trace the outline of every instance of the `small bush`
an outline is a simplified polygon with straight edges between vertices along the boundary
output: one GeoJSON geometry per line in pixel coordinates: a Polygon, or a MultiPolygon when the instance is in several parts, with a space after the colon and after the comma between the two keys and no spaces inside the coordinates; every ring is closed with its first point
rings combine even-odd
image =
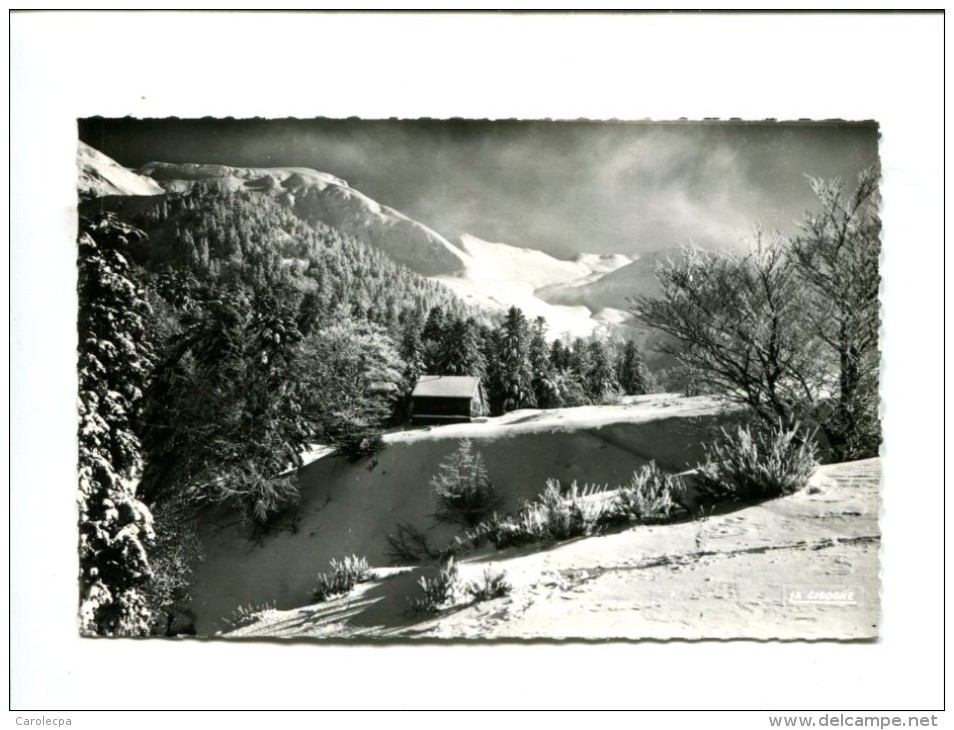
{"type": "Polygon", "coordinates": [[[544,540],[565,540],[573,537],[591,535],[602,520],[604,509],[603,501],[588,499],[595,492],[590,488],[579,489],[575,481],[564,495],[558,480],[549,479],[546,488],[533,502],[524,504],[518,517],[521,523],[527,525],[532,534],[542,534],[544,540]]]}
{"type": "Polygon", "coordinates": [[[488,542],[498,549],[559,541],[594,534],[603,526],[625,523],[654,524],[671,522],[687,510],[688,488],[680,477],[662,472],[653,462],[633,473],[629,484],[619,487],[614,496],[600,494],[604,488],[588,485],[580,488],[575,481],[565,491],[556,479],[548,479],[546,489],[532,501],[523,504],[517,514],[500,517],[496,513],[462,535],[457,542],[459,550],[475,549],[488,542]]]}
{"type": "Polygon", "coordinates": [[[700,493],[707,501],[765,499],[794,493],[804,487],[817,466],[816,451],[812,438],[800,435],[797,423],[792,429],[785,429],[780,425],[768,431],[752,431],[747,427],[740,427],[735,435],[731,436],[723,430],[723,439],[710,447],[706,446],[707,462],[699,467],[698,484],[700,493]]]}
{"type": "Polygon", "coordinates": [[[564,494],[557,480],[549,479],[545,490],[531,502],[524,502],[517,515],[500,518],[495,512],[491,517],[465,533],[465,542],[478,547],[485,539],[499,549],[541,542],[553,542],[593,534],[606,517],[606,509],[603,501],[592,498],[597,490],[592,487],[579,488],[575,481],[564,494]]]}
{"type": "Polygon", "coordinates": [[[226,625],[233,630],[238,628],[256,623],[263,615],[270,611],[274,610],[274,603],[267,603],[265,604],[250,604],[247,606],[238,606],[225,621],[226,625]]]}
{"type": "Polygon", "coordinates": [[[419,563],[426,559],[435,559],[439,557],[439,553],[432,549],[424,532],[411,524],[400,522],[396,524],[395,532],[386,534],[386,539],[390,547],[388,554],[392,565],[411,563],[419,563]]]}
{"type": "Polygon", "coordinates": [[[654,461],[634,472],[629,484],[618,489],[609,511],[617,521],[626,521],[644,524],[655,524],[669,522],[683,509],[681,504],[685,501],[686,486],[680,477],[660,471],[654,461]]]}
{"type": "Polygon", "coordinates": [[[490,481],[481,455],[473,450],[470,440],[462,440],[454,454],[440,464],[439,472],[431,481],[436,507],[434,519],[439,522],[457,525],[467,529],[472,528],[489,517],[500,504],[501,499],[490,481]]]}
{"type": "Polygon", "coordinates": [[[502,518],[495,513],[490,518],[466,533],[465,538],[472,546],[478,547],[488,540],[496,549],[503,549],[509,547],[517,547],[543,540],[545,534],[540,523],[531,515],[524,513],[517,517],[509,516],[502,518]]]}
{"type": "Polygon", "coordinates": [[[418,615],[433,614],[446,607],[453,604],[458,600],[462,587],[458,569],[453,557],[450,557],[442,563],[436,575],[431,578],[423,577],[417,582],[424,595],[411,599],[411,606],[414,613],[418,615]]]}
{"type": "Polygon", "coordinates": [[[508,580],[504,571],[494,573],[488,565],[479,580],[469,582],[465,588],[466,592],[471,596],[474,601],[479,602],[506,596],[511,592],[512,587],[508,580]]]}
{"type": "Polygon", "coordinates": [[[312,593],[315,600],[322,602],[338,596],[347,594],[359,583],[369,580],[371,576],[367,560],[353,555],[340,561],[332,559],[330,563],[332,569],[330,573],[322,573],[317,576],[317,583],[312,593]]]}

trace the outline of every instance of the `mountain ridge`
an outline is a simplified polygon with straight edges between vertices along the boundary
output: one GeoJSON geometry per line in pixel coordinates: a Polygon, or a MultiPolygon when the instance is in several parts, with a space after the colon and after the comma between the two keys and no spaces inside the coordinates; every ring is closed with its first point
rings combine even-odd
{"type": "Polygon", "coordinates": [[[138,173],[153,176],[168,192],[185,192],[199,182],[213,182],[230,190],[250,190],[275,197],[309,222],[320,221],[361,239],[384,252],[396,261],[428,277],[452,271],[459,267],[459,251],[445,238],[426,226],[393,209],[379,203],[334,175],[303,167],[247,168],[213,164],[151,162],[137,169],[138,173]]]}
{"type": "MultiPolygon", "coordinates": [[[[618,293],[632,283],[651,290],[643,256],[580,253],[569,259],[560,259],[540,250],[484,240],[466,233],[452,239],[351,187],[343,178],[307,167],[293,166],[265,167],[238,167],[220,164],[149,162],[131,171],[86,145],[96,155],[87,155],[92,179],[101,168],[115,176],[119,170],[128,173],[128,193],[87,185],[88,195],[185,193],[198,183],[213,184],[229,191],[248,191],[272,197],[308,222],[329,225],[368,244],[413,271],[445,285],[466,302],[494,312],[504,312],[512,306],[520,307],[529,318],[544,317],[549,325],[550,338],[587,336],[596,332],[631,332],[632,321],[625,298],[618,293]],[[609,285],[611,293],[601,291],[609,285]]],[[[648,292],[626,291],[631,295],[648,292]]]]}

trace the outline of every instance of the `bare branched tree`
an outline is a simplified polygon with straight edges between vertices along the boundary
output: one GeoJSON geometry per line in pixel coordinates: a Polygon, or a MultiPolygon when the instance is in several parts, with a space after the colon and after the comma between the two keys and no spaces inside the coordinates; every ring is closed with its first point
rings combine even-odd
{"type": "Polygon", "coordinates": [[[805,215],[799,235],[791,243],[791,257],[800,277],[810,289],[809,311],[815,334],[829,347],[836,357],[838,377],[833,391],[832,412],[823,424],[836,454],[847,460],[877,453],[880,440],[878,384],[880,316],[878,294],[879,289],[880,223],[877,170],[869,169],[860,173],[854,192],[848,195],[842,182],[809,178],[812,188],[821,205],[821,213],[805,215]]]}
{"type": "Polygon", "coordinates": [[[788,427],[804,416],[804,412],[815,407],[825,385],[824,370],[819,361],[819,343],[813,334],[804,304],[804,292],[782,240],[776,235],[767,238],[757,229],[752,251],[746,254],[717,253],[689,247],[681,260],[665,262],[656,272],[662,286],[661,298],[639,297],[633,311],[645,323],[669,334],[675,339],[663,348],[677,359],[700,390],[716,393],[750,407],[767,424],[776,424],[780,420],[788,427]]]}
{"type": "Polygon", "coordinates": [[[791,428],[796,422],[812,422],[824,429],[836,457],[847,459],[876,454],[880,436],[877,414],[878,394],[878,268],[880,224],[877,214],[877,174],[869,169],[860,175],[854,193],[846,196],[842,182],[809,179],[822,208],[820,213],[806,213],[800,236],[789,242],[776,233],[767,236],[757,229],[751,251],[746,254],[715,252],[689,247],[678,261],[669,260],[656,270],[663,291],[659,298],[638,297],[633,303],[633,313],[646,324],[667,333],[674,339],[663,350],[677,359],[697,389],[717,394],[748,406],[766,424],[791,428]]]}

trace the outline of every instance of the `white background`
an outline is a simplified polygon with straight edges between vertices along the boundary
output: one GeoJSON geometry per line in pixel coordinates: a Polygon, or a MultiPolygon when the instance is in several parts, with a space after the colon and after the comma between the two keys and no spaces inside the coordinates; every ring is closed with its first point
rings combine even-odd
{"type": "MultiPolygon", "coordinates": [[[[11,41],[11,679],[13,716],[73,717],[73,726],[92,724],[65,710],[172,708],[691,708],[857,710],[936,710],[942,705],[943,353],[943,17],[920,15],[552,15],[48,14],[14,14],[11,41]],[[76,625],[75,432],[75,119],[90,116],[261,116],[666,119],[688,118],[875,119],[881,123],[884,182],[883,341],[884,464],[883,637],[878,643],[657,643],[370,646],[78,639],[76,625]]],[[[765,716],[717,716],[705,722],[734,727],[767,727],[765,716]]],[[[95,717],[97,727],[120,727],[119,715],[95,717]]],[[[241,725],[269,721],[243,714],[229,721],[241,725]]],[[[673,717],[658,717],[651,726],[668,726],[673,717]]],[[[174,720],[142,716],[136,724],[174,720]]]]}

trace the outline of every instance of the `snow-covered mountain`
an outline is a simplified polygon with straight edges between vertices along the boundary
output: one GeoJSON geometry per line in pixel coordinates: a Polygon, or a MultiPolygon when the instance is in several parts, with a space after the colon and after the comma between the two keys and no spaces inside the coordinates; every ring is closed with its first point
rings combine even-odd
{"type": "Polygon", "coordinates": [[[485,241],[470,235],[463,235],[457,244],[464,255],[461,268],[452,273],[435,277],[468,302],[487,308],[504,311],[511,306],[518,306],[528,318],[544,317],[549,325],[549,334],[554,337],[562,335],[584,336],[599,328],[606,328],[617,323],[594,317],[597,313],[586,306],[547,302],[538,296],[538,291],[555,286],[566,287],[581,286],[595,281],[612,271],[631,263],[634,259],[619,255],[602,256],[583,254],[572,260],[557,259],[541,251],[485,241]]]}
{"type": "Polygon", "coordinates": [[[212,182],[229,190],[245,190],[273,197],[306,220],[326,223],[374,247],[415,272],[443,283],[467,302],[494,311],[505,311],[512,306],[520,307],[528,318],[544,317],[548,323],[550,336],[584,336],[596,331],[612,331],[627,327],[633,336],[627,298],[655,291],[654,257],[642,258],[616,254],[579,254],[571,259],[559,259],[541,251],[482,239],[466,234],[452,241],[427,226],[376,201],[332,174],[301,167],[247,168],[208,164],[149,162],[133,172],[81,142],[80,153],[80,187],[85,195],[153,195],[165,192],[185,192],[200,181],[212,182]]]}
{"type": "Polygon", "coordinates": [[[153,178],[136,174],[87,144],[79,142],[77,154],[78,187],[81,198],[91,198],[113,195],[132,196],[148,196],[164,194],[164,190],[153,178]]]}
{"type": "Polygon", "coordinates": [[[301,167],[259,168],[239,168],[220,165],[180,164],[151,162],[138,169],[139,173],[152,177],[169,191],[179,192],[187,190],[199,181],[211,181],[230,190],[250,190],[275,197],[309,222],[321,221],[357,238],[387,254],[392,259],[425,276],[432,276],[454,272],[462,267],[462,258],[460,250],[433,230],[393,209],[380,204],[334,175],[301,167]]]}
{"type": "Polygon", "coordinates": [[[660,287],[655,275],[656,265],[670,257],[678,259],[679,249],[665,249],[643,254],[603,275],[587,281],[565,283],[560,282],[538,289],[536,295],[545,301],[555,305],[574,306],[584,306],[595,312],[599,312],[605,309],[618,310],[626,310],[629,306],[629,299],[639,295],[651,296],[660,292],[660,287]]]}

